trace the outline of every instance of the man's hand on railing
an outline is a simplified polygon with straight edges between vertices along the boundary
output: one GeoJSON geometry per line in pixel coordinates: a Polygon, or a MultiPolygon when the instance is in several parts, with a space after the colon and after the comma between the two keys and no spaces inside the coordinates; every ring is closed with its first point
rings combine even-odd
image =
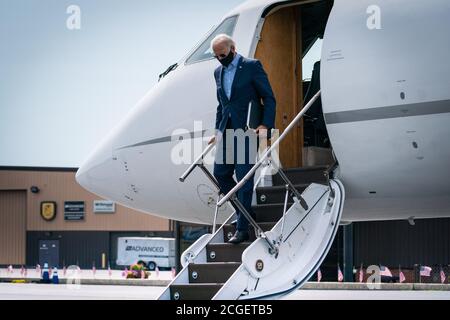
{"type": "Polygon", "coordinates": [[[219,143],[221,139],[223,134],[220,130],[216,129],[215,131],[215,135],[209,140],[208,145],[212,144],[213,143],[219,143]]]}
{"type": "Polygon", "coordinates": [[[255,130],[255,132],[258,136],[262,138],[266,138],[267,136],[268,129],[267,127],[263,125],[259,125],[255,130]]]}

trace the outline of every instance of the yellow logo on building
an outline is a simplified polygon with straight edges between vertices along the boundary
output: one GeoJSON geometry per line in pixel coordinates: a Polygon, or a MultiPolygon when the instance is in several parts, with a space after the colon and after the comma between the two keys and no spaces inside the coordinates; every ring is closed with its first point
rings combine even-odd
{"type": "Polygon", "coordinates": [[[54,219],[56,215],[56,202],[41,202],[41,215],[44,220],[50,221],[54,219]]]}

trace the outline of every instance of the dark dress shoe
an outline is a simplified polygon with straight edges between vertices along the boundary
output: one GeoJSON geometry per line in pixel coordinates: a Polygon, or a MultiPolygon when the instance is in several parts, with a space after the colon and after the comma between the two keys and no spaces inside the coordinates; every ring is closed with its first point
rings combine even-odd
{"type": "Polygon", "coordinates": [[[227,243],[238,244],[242,242],[249,240],[249,236],[248,232],[244,231],[236,231],[236,232],[232,238],[227,243]]]}

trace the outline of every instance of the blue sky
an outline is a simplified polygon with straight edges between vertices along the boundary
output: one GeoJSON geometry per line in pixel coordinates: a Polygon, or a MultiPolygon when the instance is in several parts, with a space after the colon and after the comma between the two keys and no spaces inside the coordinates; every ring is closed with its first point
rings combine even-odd
{"type": "Polygon", "coordinates": [[[162,1],[144,0],[0,0],[0,165],[15,166],[35,166],[78,167],[90,151],[157,81],[158,75],[170,65],[181,58],[231,9],[240,4],[242,0],[213,1],[199,0],[184,1],[178,0],[162,1]],[[65,12],[73,3],[81,8],[81,30],[69,30],[66,26],[66,21],[70,15],[65,12]]]}
{"type": "Polygon", "coordinates": [[[220,18],[244,0],[209,1],[205,0],[182,1],[178,0],[163,1],[145,0],[0,0],[0,165],[11,166],[78,167],[94,147],[156,82],[159,74],[181,58],[199,42],[212,27],[220,22],[220,18]],[[70,5],[78,5],[81,10],[81,30],[69,30],[65,24],[70,15],[66,11],[70,5]]]}

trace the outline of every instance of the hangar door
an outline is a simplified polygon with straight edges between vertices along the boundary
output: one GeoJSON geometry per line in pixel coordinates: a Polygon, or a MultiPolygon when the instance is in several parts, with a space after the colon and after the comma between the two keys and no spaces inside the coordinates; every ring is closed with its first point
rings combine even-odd
{"type": "Polygon", "coordinates": [[[0,193],[0,265],[7,265],[11,264],[16,265],[20,265],[25,264],[26,250],[26,190],[2,191],[0,193]]]}

